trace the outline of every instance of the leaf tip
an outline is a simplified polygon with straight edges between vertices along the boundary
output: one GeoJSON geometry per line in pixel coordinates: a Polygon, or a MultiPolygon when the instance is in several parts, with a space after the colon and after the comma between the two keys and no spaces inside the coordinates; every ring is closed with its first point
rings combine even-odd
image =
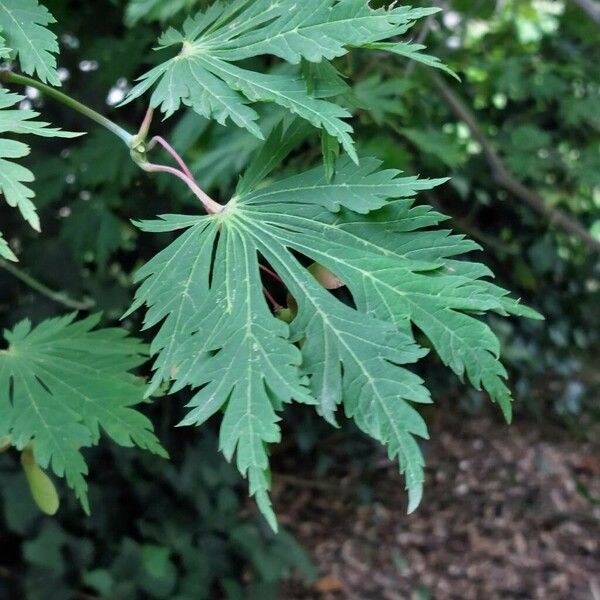
{"type": "Polygon", "coordinates": [[[408,503],[407,514],[412,514],[418,507],[422,499],[423,493],[423,484],[418,484],[418,485],[408,488],[408,503]]]}

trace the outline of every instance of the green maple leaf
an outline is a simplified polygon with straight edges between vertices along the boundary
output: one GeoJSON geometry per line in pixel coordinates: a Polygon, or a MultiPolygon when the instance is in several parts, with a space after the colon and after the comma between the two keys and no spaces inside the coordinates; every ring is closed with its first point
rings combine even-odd
{"type": "Polygon", "coordinates": [[[396,170],[378,170],[379,161],[362,158],[360,167],[341,159],[332,178],[323,167],[267,185],[261,183],[294,145],[295,125],[286,130],[279,126],[248,169],[223,212],[208,216],[164,215],[160,220],[138,224],[145,232],[187,230],[139,271],[137,278],[141,283],[132,310],[147,304],[146,328],[163,322],[150,350],[156,357],[151,391],[165,381],[173,380],[173,392],[187,386],[197,389],[183,424],[199,424],[222,410],[221,448],[229,459],[236,449],[239,471],[249,475],[251,492],[273,525],[274,519],[267,497],[269,484],[266,444],[278,442],[277,412],[290,400],[315,405],[324,418],[334,424],[339,405],[358,427],[387,446],[390,457],[397,457],[406,480],[411,511],[419,504],[423,486],[423,458],[414,436],[427,437],[427,427],[413,404],[431,402],[422,381],[402,365],[414,363],[427,353],[414,342],[413,326],[425,333],[444,362],[460,375],[465,372],[476,388],[483,386],[510,416],[510,397],[503,380],[505,373],[498,359],[498,341],[486,324],[475,316],[488,312],[537,315],[508,298],[505,291],[483,279],[491,273],[479,264],[458,262],[452,257],[477,248],[475,244],[446,230],[432,229],[444,218],[426,207],[412,207],[412,196],[439,183],[400,175],[396,170]],[[282,280],[297,304],[297,314],[288,327],[273,314],[263,294],[258,260],[266,260],[282,280]],[[349,306],[324,289],[303,265],[299,255],[321,263],[347,285],[356,307],[349,306]]]}
{"type": "Polygon", "coordinates": [[[6,46],[6,42],[2,34],[2,28],[0,25],[0,58],[9,58],[10,54],[10,49],[6,46]]]}
{"type": "Polygon", "coordinates": [[[56,22],[54,18],[46,8],[35,0],[0,0],[0,27],[8,45],[12,50],[10,54],[18,57],[22,70],[29,75],[36,74],[43,81],[57,86],[61,85],[56,68],[56,59],[54,55],[59,51],[57,36],[46,27],[56,22]]]}
{"type": "MultiPolygon", "coordinates": [[[[184,103],[200,114],[224,124],[228,118],[261,139],[263,134],[257,123],[258,113],[248,104],[256,102],[274,102],[306,120],[339,141],[350,156],[356,160],[351,134],[353,129],[344,119],[351,115],[347,110],[314,94],[303,68],[293,73],[261,73],[233,64],[246,59],[264,55],[274,55],[293,65],[305,61],[327,65],[327,61],[344,55],[352,48],[366,47],[406,32],[416,19],[435,13],[438,9],[413,9],[406,7],[395,7],[388,9],[373,9],[363,0],[313,0],[299,3],[295,0],[238,0],[229,3],[217,2],[204,12],[186,21],[182,33],[170,28],[159,40],[160,48],[180,47],[179,54],[143,75],[126,100],[131,101],[155,86],[150,105],[160,108],[169,117],[184,103]]],[[[329,75],[328,84],[335,83],[329,75]]]]}
{"type": "MultiPolygon", "coordinates": [[[[28,169],[15,162],[14,159],[23,158],[29,155],[30,147],[19,141],[4,138],[0,138],[0,190],[9,206],[18,208],[25,220],[36,230],[40,231],[40,224],[35,205],[31,202],[35,194],[27,184],[34,181],[33,173],[28,169]]],[[[27,109],[8,109],[25,98],[2,88],[0,92],[0,133],[32,134],[44,137],[53,137],[72,138],[82,134],[63,131],[50,127],[48,123],[34,120],[40,113],[27,109]]],[[[7,249],[6,244],[0,244],[0,256],[14,260],[14,255],[7,249]]]]}
{"type": "Polygon", "coordinates": [[[167,21],[182,10],[191,8],[196,2],[196,0],[170,0],[168,3],[163,0],[130,0],[127,4],[125,16],[125,21],[128,26],[133,26],[141,21],[148,22],[156,21],[163,22],[167,21]]]}
{"type": "Polygon", "coordinates": [[[10,247],[4,238],[0,231],[0,257],[4,258],[11,261],[16,262],[17,258],[16,257],[10,248],[10,247]]]}
{"type": "Polygon", "coordinates": [[[56,475],[65,477],[84,507],[89,512],[85,478],[87,467],[80,448],[98,444],[101,429],[116,443],[126,447],[139,446],[162,456],[166,455],[153,433],[150,421],[132,407],[143,401],[144,382],[127,372],[145,361],[145,347],[138,341],[127,336],[126,330],[115,328],[92,331],[99,321],[99,315],[77,321],[71,316],[46,320],[33,329],[27,319],[16,325],[12,331],[5,331],[4,336],[9,345],[8,349],[0,351],[0,437],[9,436],[12,444],[20,451],[31,444],[35,461],[43,468],[50,466],[56,475]]]}
{"type": "Polygon", "coordinates": [[[423,64],[427,66],[439,69],[444,71],[459,81],[461,81],[457,74],[443,63],[436,57],[424,54],[421,52],[427,48],[421,44],[401,42],[395,43],[375,43],[369,44],[365,47],[375,50],[382,50],[396,54],[423,64]]]}

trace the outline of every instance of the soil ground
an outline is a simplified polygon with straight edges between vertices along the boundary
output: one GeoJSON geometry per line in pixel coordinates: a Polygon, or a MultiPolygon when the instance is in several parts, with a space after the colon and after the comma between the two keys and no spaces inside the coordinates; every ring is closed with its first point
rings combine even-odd
{"type": "MultiPolygon", "coordinates": [[[[468,418],[458,422],[432,424],[430,441],[426,443],[427,478],[422,506],[412,515],[405,515],[406,498],[397,468],[381,456],[368,474],[352,469],[323,478],[297,464],[284,470],[295,475],[282,478],[275,489],[275,506],[284,524],[301,540],[319,570],[319,579],[310,586],[292,580],[282,589],[281,600],[381,600],[470,599],[600,600],[600,444],[577,441],[562,431],[546,431],[530,422],[504,427],[496,420],[487,418],[468,418]],[[365,498],[365,490],[370,490],[371,498],[365,498]]],[[[343,456],[337,456],[335,464],[343,464],[343,456]]]]}

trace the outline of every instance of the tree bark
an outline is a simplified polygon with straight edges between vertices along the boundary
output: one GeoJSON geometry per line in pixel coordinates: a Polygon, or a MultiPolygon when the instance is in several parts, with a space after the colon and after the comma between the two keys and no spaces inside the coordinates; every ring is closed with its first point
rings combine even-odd
{"type": "Polygon", "coordinates": [[[512,175],[494,148],[492,142],[486,137],[475,116],[460,98],[444,81],[440,76],[434,73],[429,73],[439,93],[455,116],[465,122],[470,129],[473,136],[481,146],[483,154],[489,164],[493,179],[515,197],[526,203],[549,223],[561,228],[565,232],[577,238],[591,250],[600,253],[600,241],[593,237],[587,229],[575,219],[559,209],[549,206],[537,192],[529,188],[512,175]]]}

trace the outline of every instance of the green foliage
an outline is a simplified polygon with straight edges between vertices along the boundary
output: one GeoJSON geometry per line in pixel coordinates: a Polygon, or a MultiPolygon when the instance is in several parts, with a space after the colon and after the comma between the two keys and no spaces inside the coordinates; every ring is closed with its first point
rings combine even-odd
{"type": "Polygon", "coordinates": [[[165,436],[174,461],[162,461],[159,467],[154,457],[133,449],[124,453],[117,448],[106,447],[91,457],[90,492],[94,509],[83,526],[68,498],[63,498],[59,512],[51,519],[41,518],[17,465],[11,466],[8,456],[0,456],[0,521],[3,530],[23,553],[25,563],[18,580],[0,583],[0,589],[10,597],[38,598],[69,597],[80,590],[92,595],[109,598],[132,598],[139,597],[175,600],[210,600],[216,597],[238,598],[276,599],[279,581],[294,572],[309,581],[315,577],[315,570],[303,550],[286,530],[274,535],[253,519],[246,518],[238,487],[239,477],[234,468],[215,452],[216,442],[208,431],[196,432],[193,440],[182,440],[182,430],[173,430],[165,436]]]}
{"type": "MultiPolygon", "coordinates": [[[[271,445],[298,432],[297,413],[314,436],[322,431],[313,411],[335,426],[346,422],[385,444],[405,475],[411,510],[422,494],[427,429],[420,413],[429,399],[478,407],[486,390],[509,418],[511,406],[499,349],[525,407],[547,414],[578,415],[586,404],[585,356],[595,355],[598,277],[591,257],[572,239],[542,220],[495,181],[482,147],[431,84],[429,67],[448,65],[463,81],[442,80],[464,99],[507,167],[547,203],[561,208],[598,232],[598,33],[570,4],[509,0],[492,11],[487,4],[460,3],[438,20],[424,0],[411,9],[353,0],[294,3],[129,0],[121,3],[103,0],[73,9],[63,2],[48,2],[59,23],[53,27],[65,48],[60,60],[68,92],[136,132],[145,110],[143,95],[170,120],[153,122],[151,133],[166,137],[183,156],[200,186],[227,207],[220,214],[202,215],[196,197],[180,180],[164,174],[141,175],[126,146],[94,127],[79,144],[39,143],[31,156],[14,135],[55,131],[36,122],[29,105],[70,129],[83,130],[81,117],[47,99],[0,90],[6,146],[28,154],[1,156],[0,178],[12,175],[2,193],[32,221],[40,214],[45,234],[38,237],[5,202],[0,202],[0,256],[22,261],[24,274],[102,309],[109,323],[127,311],[126,330],[141,330],[137,308],[147,304],[144,333],[155,361],[149,387],[125,373],[130,366],[148,374],[137,342],[111,342],[115,354],[98,356],[88,328],[81,352],[48,342],[43,369],[57,352],[85,365],[114,360],[103,381],[125,378],[133,393],[114,396],[113,410],[132,419],[122,427],[98,412],[106,387],[73,367],[70,374],[95,411],[83,410],[81,396],[54,389],[31,358],[25,363],[47,410],[61,411],[60,427],[70,435],[69,456],[82,468],[81,450],[95,442],[102,427],[121,444],[157,447],[147,420],[134,410],[145,394],[169,391],[172,396],[142,408],[160,427],[160,438],[173,456],[173,463],[106,445],[87,451],[92,515],[83,528],[69,494],[61,494],[61,507],[53,523],[39,528],[14,451],[0,457],[0,476],[7,528],[20,540],[26,595],[35,598],[43,580],[68,598],[75,589],[108,597],[275,597],[275,581],[304,560],[285,536],[273,536],[242,500],[235,471],[215,456],[217,443],[197,444],[218,427],[220,449],[245,474],[262,510],[274,525],[269,497],[271,445]],[[512,289],[551,317],[544,327],[506,315],[537,316],[509,298],[502,288],[512,289]],[[484,266],[472,260],[477,244],[449,231],[439,210],[456,218],[452,225],[485,247],[484,266]],[[313,273],[331,272],[344,286],[326,290],[313,273]],[[141,72],[125,107],[111,106],[141,72]],[[160,52],[150,52],[158,23],[165,26],[160,52]],[[553,392],[550,399],[534,389],[536,376],[553,392]],[[358,166],[338,155],[340,142],[350,156],[361,156],[358,166]],[[202,425],[201,431],[170,427],[175,424],[202,425]],[[451,372],[476,389],[459,388],[451,372]],[[425,56],[421,42],[445,62],[425,56]],[[132,305],[135,271],[139,288],[132,305]]],[[[0,316],[9,325],[28,317],[40,323],[64,310],[0,269],[0,316]]],[[[18,39],[0,20],[0,58],[17,58],[22,70],[56,83],[50,30],[37,31],[47,50],[26,60],[18,39]]],[[[0,12],[37,6],[32,27],[42,26],[45,10],[35,2],[0,2],[0,12]]],[[[23,434],[56,474],[36,428],[23,434]]],[[[0,390],[0,404],[14,412],[15,386],[0,390]]],[[[156,147],[143,158],[156,163],[171,159],[156,147]]]]}
{"type": "Polygon", "coordinates": [[[242,179],[224,211],[212,216],[163,216],[160,221],[140,223],[142,230],[158,232],[189,230],[137,272],[137,279],[143,282],[131,311],[144,303],[150,308],[144,324],[150,327],[166,319],[151,347],[158,354],[150,393],[163,382],[173,378],[175,392],[187,385],[200,389],[188,406],[192,409],[182,424],[200,424],[221,409],[225,409],[219,444],[229,460],[237,449],[237,464],[271,523],[275,522],[265,494],[270,485],[266,444],[280,441],[277,412],[290,400],[318,405],[320,414],[335,425],[335,410],[343,401],[345,412],[365,432],[388,446],[389,457],[398,457],[410,497],[410,511],[417,507],[423,492],[423,458],[413,435],[427,437],[426,424],[410,404],[431,401],[419,378],[398,365],[415,362],[426,353],[415,344],[411,323],[425,333],[445,364],[479,388],[485,388],[510,420],[510,394],[502,380],[507,374],[498,360],[499,344],[489,327],[471,315],[488,311],[536,316],[506,297],[506,292],[481,278],[491,275],[484,266],[451,259],[478,246],[444,230],[419,231],[439,223],[441,215],[411,206],[410,198],[419,190],[432,188],[439,182],[398,177],[398,171],[378,171],[379,161],[363,158],[358,168],[349,161],[340,161],[332,181],[320,167],[269,185],[260,184],[287,152],[294,133],[277,127],[242,179]],[[258,258],[262,256],[272,266],[296,302],[298,313],[290,329],[271,312],[262,292],[258,258]],[[294,251],[324,265],[348,287],[356,305],[356,311],[324,290],[296,258],[294,251]],[[301,354],[293,343],[301,340],[301,354]]]}
{"type": "MultiPolygon", "coordinates": [[[[411,80],[412,90],[399,96],[405,111],[399,118],[389,111],[383,122],[394,131],[383,144],[380,128],[368,124],[368,113],[361,117],[360,139],[375,140],[368,147],[388,164],[398,165],[411,172],[425,172],[434,176],[452,176],[444,192],[428,194],[428,202],[456,218],[455,225],[476,239],[486,248],[486,262],[512,290],[534,300],[547,318],[546,325],[507,322],[499,331],[506,361],[512,372],[524,410],[534,412],[537,418],[556,418],[571,421],[576,431],[583,432],[579,416],[596,414],[597,384],[586,365],[600,344],[597,329],[588,325],[600,319],[598,296],[598,256],[535,212],[512,191],[499,184],[480,144],[445,99],[432,89],[426,71],[417,69],[411,80]],[[555,387],[548,394],[548,373],[555,387]],[[545,391],[534,392],[541,385],[545,391]]],[[[446,82],[470,110],[493,149],[519,181],[542,198],[545,205],[559,208],[598,238],[599,209],[600,135],[597,116],[600,112],[600,73],[596,66],[600,57],[598,27],[572,2],[546,2],[509,0],[493,10],[490,4],[454,3],[454,12],[443,14],[439,28],[431,28],[423,43],[461,76],[461,86],[446,82]]],[[[404,72],[401,64],[384,69],[382,84],[404,72]]],[[[480,405],[477,396],[470,396],[469,405],[480,405]]]]}
{"type": "MultiPolygon", "coordinates": [[[[35,205],[31,201],[35,194],[26,184],[31,183],[34,179],[33,173],[28,169],[12,161],[27,156],[30,150],[27,145],[19,141],[0,138],[0,190],[9,206],[18,208],[25,220],[36,230],[40,231],[40,224],[35,205]]],[[[0,89],[0,133],[25,134],[32,134],[44,137],[54,137],[71,138],[80,134],[63,131],[50,127],[48,123],[34,120],[40,113],[27,109],[8,109],[23,100],[22,96],[8,92],[6,89],[0,89]]],[[[0,256],[15,261],[15,257],[0,234],[0,256]]]]}
{"type": "Polygon", "coordinates": [[[125,21],[129,26],[133,26],[142,21],[150,22],[155,21],[165,22],[179,13],[183,10],[192,8],[197,2],[197,0],[172,0],[166,3],[161,0],[132,0],[126,4],[125,21]]]}
{"type": "Polygon", "coordinates": [[[70,217],[64,221],[61,231],[61,238],[71,250],[74,256],[82,262],[94,262],[101,267],[105,266],[109,258],[124,243],[121,222],[110,209],[110,200],[105,197],[96,196],[91,200],[85,200],[81,199],[72,204],[70,217]]]}
{"type": "MultiPolygon", "coordinates": [[[[181,33],[170,28],[159,40],[160,48],[180,47],[179,54],[145,74],[129,94],[128,101],[139,97],[156,84],[150,103],[169,116],[179,109],[182,103],[189,105],[199,114],[223,124],[229,119],[261,139],[264,135],[257,123],[258,113],[247,104],[253,102],[274,102],[305,119],[337,139],[351,156],[356,159],[351,136],[352,127],[341,119],[350,116],[346,110],[330,102],[308,95],[301,73],[260,73],[231,64],[251,57],[272,54],[292,64],[298,64],[302,60],[318,63],[345,55],[350,47],[361,48],[406,32],[415,20],[437,11],[429,9],[415,10],[404,7],[374,10],[361,0],[310,2],[300,5],[291,0],[274,3],[269,0],[237,0],[232,3],[217,2],[207,11],[187,20],[181,33]]],[[[397,51],[399,44],[387,44],[385,49],[397,51]]]]}
{"type": "Polygon", "coordinates": [[[143,395],[143,382],[127,372],[144,362],[145,347],[136,340],[128,337],[124,330],[115,328],[91,331],[100,319],[92,316],[77,322],[70,316],[45,321],[32,329],[30,321],[22,321],[11,331],[5,331],[4,336],[9,345],[8,349],[0,351],[0,437],[9,436],[12,444],[18,449],[24,449],[31,444],[35,461],[44,468],[50,466],[56,475],[64,477],[88,512],[87,486],[84,477],[88,471],[80,448],[98,444],[101,429],[118,444],[127,447],[136,445],[162,456],[166,454],[152,432],[151,421],[131,407],[141,403],[143,395]]]}
{"type": "MultiPolygon", "coordinates": [[[[10,50],[6,45],[5,39],[1,34],[0,36],[0,58],[9,58],[10,54],[10,50]]],[[[0,33],[2,31],[1,27],[0,29],[0,33]]]]}
{"type": "Polygon", "coordinates": [[[440,69],[451,75],[460,81],[459,77],[449,68],[436,57],[421,53],[427,48],[425,45],[413,43],[372,43],[364,46],[373,50],[383,50],[387,52],[391,52],[412,60],[419,62],[427,66],[440,69]]]}
{"type": "MultiPolygon", "coordinates": [[[[59,51],[56,35],[46,27],[50,24],[55,23],[55,19],[45,7],[39,4],[37,0],[3,0],[0,4],[0,29],[6,39],[10,54],[18,57],[22,70],[29,75],[35,74],[44,82],[59,86],[60,82],[56,68],[56,59],[54,55],[59,51]]],[[[6,50],[0,50],[0,57],[9,55],[6,50]]],[[[4,41],[0,39],[0,47],[4,45],[4,41]]]]}
{"type": "Polygon", "coordinates": [[[10,248],[10,247],[0,232],[0,256],[1,256],[11,261],[17,261],[16,257],[10,248]]]}
{"type": "MultiPolygon", "coordinates": [[[[417,19],[434,14],[437,9],[373,8],[360,0],[331,0],[304,3],[237,0],[232,3],[217,2],[184,22],[181,33],[172,27],[160,38],[160,49],[179,47],[179,53],[146,73],[125,99],[129,103],[154,86],[150,104],[170,116],[185,104],[204,117],[225,125],[227,119],[260,139],[259,114],[250,104],[258,101],[276,106],[261,119],[272,130],[268,140],[256,153],[229,202],[223,208],[197,189],[183,166],[179,176],[212,213],[205,216],[165,216],[159,221],[140,222],[142,230],[158,232],[188,230],[137,272],[137,281],[143,282],[127,315],[147,304],[146,328],[163,323],[151,346],[155,371],[146,397],[171,381],[173,393],[189,386],[195,391],[182,424],[199,425],[221,410],[220,448],[230,461],[233,457],[273,529],[277,523],[267,494],[271,484],[267,446],[280,441],[279,415],[284,405],[293,401],[316,406],[319,413],[334,426],[339,405],[362,431],[385,444],[405,475],[410,511],[420,503],[423,485],[423,458],[415,436],[427,438],[426,424],[412,404],[431,402],[423,381],[405,367],[427,354],[415,332],[422,332],[445,365],[480,389],[485,389],[510,421],[511,397],[499,357],[500,343],[479,316],[491,312],[536,317],[487,280],[491,273],[484,265],[455,259],[478,246],[437,226],[444,217],[411,204],[415,194],[444,182],[399,176],[398,170],[379,170],[379,160],[357,157],[347,118],[352,113],[327,98],[338,97],[340,102],[368,104],[369,93],[354,97],[331,61],[347,55],[352,47],[398,54],[449,71],[439,60],[421,55],[422,45],[388,40],[406,32],[417,19]],[[269,180],[280,163],[311,135],[300,119],[322,129],[321,144],[325,165],[269,180]],[[263,287],[261,266],[274,275],[290,296],[286,322],[278,317],[282,309],[263,287]],[[348,291],[344,299],[322,288],[304,264],[309,259],[332,273],[348,291]],[[287,62],[264,73],[235,64],[269,55],[287,62]],[[300,117],[287,126],[275,124],[288,110],[300,117]],[[353,161],[338,158],[340,143],[353,161]]],[[[117,441],[162,452],[143,418],[129,408],[140,400],[133,394],[128,405],[108,378],[104,384],[112,401],[108,414],[84,409],[83,398],[99,411],[98,388],[88,398],[79,388],[71,393],[69,418],[56,416],[62,409],[52,382],[37,389],[54,418],[30,424],[13,418],[7,429],[21,448],[33,440],[35,460],[64,474],[87,509],[84,478],[85,465],[77,448],[96,442],[100,425],[117,441]]],[[[61,228],[61,238],[77,257],[92,258],[101,269],[121,244],[120,222],[99,194],[88,192],[70,208],[70,219],[61,228]]],[[[83,184],[95,190],[105,178],[126,186],[130,179],[117,152],[107,161],[102,138],[95,137],[81,148],[73,165],[83,184]],[[106,163],[103,175],[95,166],[101,160],[106,163]]],[[[8,181],[2,188],[10,205],[17,206],[34,227],[40,229],[29,189],[21,185],[33,176],[9,162],[8,181]]],[[[4,360],[14,359],[16,349],[47,329],[69,348],[73,324],[69,321],[49,321],[30,333],[27,325],[17,326],[4,360]]],[[[69,136],[40,124],[32,125],[33,111],[3,112],[11,132],[69,136]]],[[[6,405],[18,412],[26,405],[21,370],[6,366],[5,389],[13,394],[6,405]]],[[[148,172],[175,170],[149,163],[144,127],[129,146],[135,162],[148,172]]],[[[396,111],[384,84],[375,118],[380,122],[396,111]]],[[[47,55],[31,56],[19,49],[25,72],[48,65],[47,55]]],[[[28,149],[19,142],[7,141],[6,158],[22,157],[28,149]]],[[[76,379],[79,387],[101,385],[90,371],[76,379]]],[[[131,23],[139,19],[139,3],[132,3],[125,19],[131,23]]],[[[6,108],[21,98],[4,91],[6,108]]],[[[146,5],[151,20],[168,16],[152,13],[158,5],[146,5]]],[[[243,161],[250,160],[257,143],[243,151],[243,161]]],[[[406,130],[412,139],[424,143],[419,131],[406,130]]],[[[208,125],[204,122],[191,128],[200,136],[208,125]]],[[[41,377],[29,363],[31,384],[41,377]]],[[[30,28],[43,22],[39,15],[28,20],[30,28]]],[[[139,365],[134,359],[120,366],[125,370],[139,365]]],[[[59,199],[66,188],[61,183],[55,193],[59,199]]],[[[136,355],[131,344],[120,351],[136,355]]],[[[11,256],[5,243],[0,246],[6,258],[11,256]]],[[[85,334],[94,323],[82,321],[85,334]]],[[[13,4],[5,3],[2,9],[8,14],[13,4]]]]}

